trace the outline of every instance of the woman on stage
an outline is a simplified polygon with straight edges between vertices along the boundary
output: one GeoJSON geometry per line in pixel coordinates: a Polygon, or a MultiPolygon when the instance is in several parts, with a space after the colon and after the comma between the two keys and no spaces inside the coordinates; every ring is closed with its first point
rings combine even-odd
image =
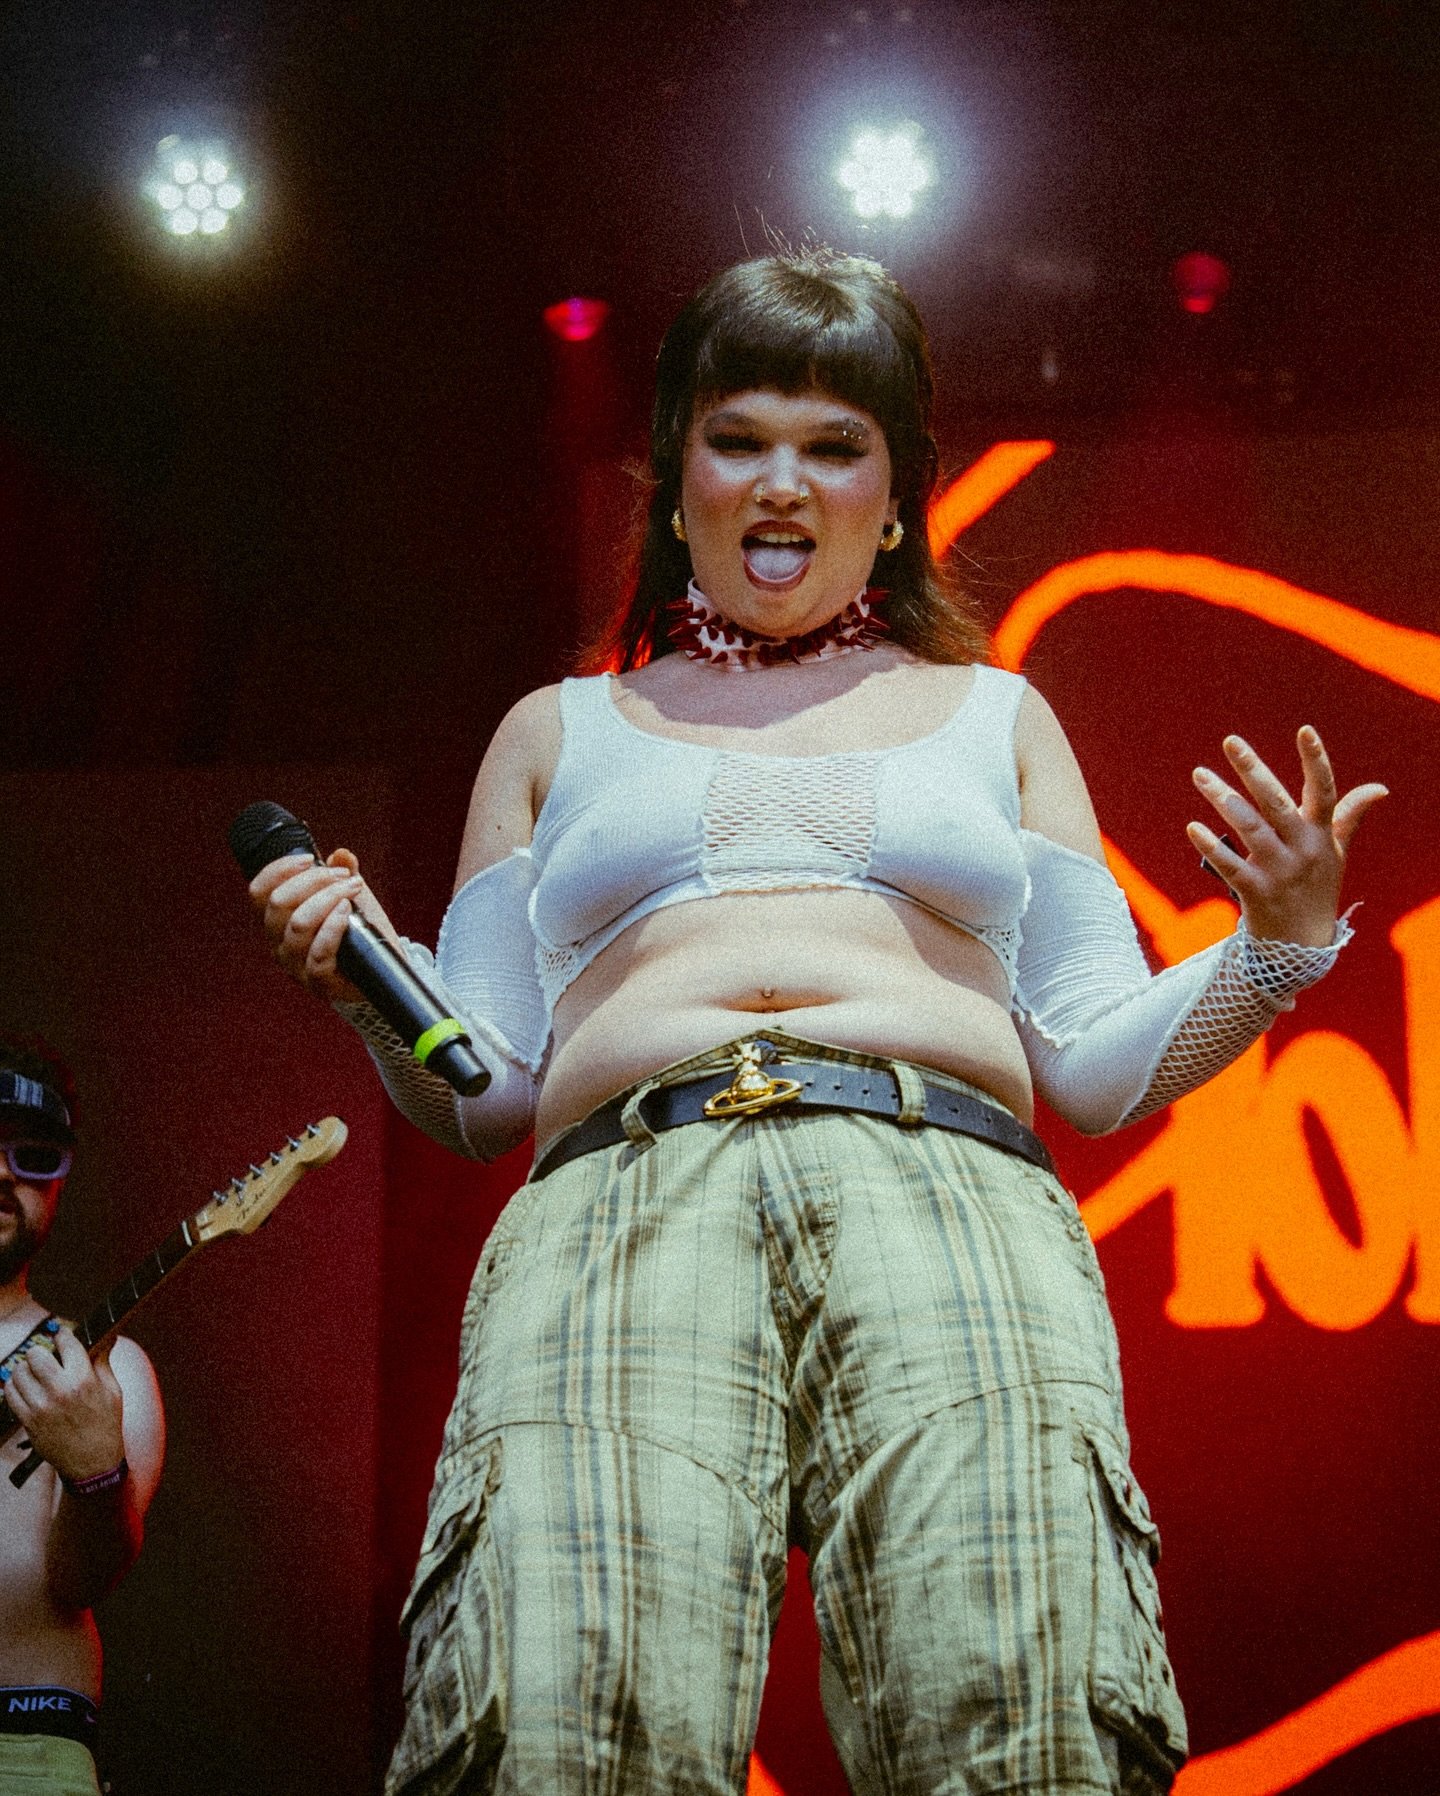
{"type": "Polygon", "coordinates": [[[486,1243],[463,1322],[460,1376],[409,1606],[408,1715],[388,1784],[391,1792],[742,1792],[791,1541],[808,1551],[831,1733],[857,1792],[1163,1792],[1184,1760],[1185,1729],[1160,1631],[1154,1524],[1130,1472],[1114,1333],[1089,1236],[1030,1125],[1033,1091],[1083,1131],[1101,1133],[1154,1111],[1221,1069],[1332,964],[1349,928],[1336,918],[1344,850],[1379,786],[1338,798],[1315,730],[1299,731],[1300,800],[1235,736],[1195,782],[1238,846],[1196,821],[1189,838],[1237,893],[1244,919],[1228,942],[1152,977],[1103,854],[1085,783],[1053,713],[1025,680],[988,664],[982,630],[942,585],[925,540],[935,472],[929,357],[914,306],[875,263],[812,253],[751,261],[720,274],[684,310],[661,348],[652,447],[655,486],[635,598],[585,675],[530,695],[501,724],[479,771],[437,971],[493,1075],[484,1095],[463,1100],[422,1070],[334,969],[352,906],[388,928],[349,855],[275,862],[251,886],[279,960],[362,1030],[401,1109],[460,1153],[489,1158],[535,1130],[537,1162],[486,1243]]]}

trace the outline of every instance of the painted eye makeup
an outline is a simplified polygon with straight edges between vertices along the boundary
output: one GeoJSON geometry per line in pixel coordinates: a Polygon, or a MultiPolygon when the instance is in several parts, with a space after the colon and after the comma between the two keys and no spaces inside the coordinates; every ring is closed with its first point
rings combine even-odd
{"type": "MultiPolygon", "coordinates": [[[[869,452],[867,443],[847,434],[818,441],[807,446],[807,453],[824,458],[846,460],[860,459],[869,452]]],[[[733,431],[723,430],[705,433],[705,445],[718,453],[757,454],[762,446],[758,438],[733,431]]]]}
{"type": "MultiPolygon", "coordinates": [[[[819,428],[815,436],[803,442],[802,453],[816,458],[841,462],[858,460],[870,454],[873,446],[873,433],[858,420],[842,417],[827,422],[819,428]]],[[[719,413],[701,426],[702,441],[712,452],[723,455],[750,455],[762,453],[770,438],[740,413],[719,413]]]]}

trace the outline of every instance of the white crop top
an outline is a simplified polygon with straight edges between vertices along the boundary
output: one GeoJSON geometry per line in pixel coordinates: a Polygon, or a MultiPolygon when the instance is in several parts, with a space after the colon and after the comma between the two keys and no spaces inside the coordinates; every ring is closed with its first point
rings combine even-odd
{"type": "Polygon", "coordinates": [[[943,727],[901,748],[773,758],[676,742],[632,726],[615,707],[609,677],[565,681],[560,693],[564,746],[532,843],[466,881],[448,907],[435,957],[411,943],[410,954],[462,1016],[493,1079],[485,1094],[459,1100],[365,1004],[344,1009],[366,1040],[395,1102],[427,1132],[461,1152],[491,1158],[527,1133],[549,1050],[554,1003],[572,980],[628,926],[663,906],[724,892],[849,887],[902,897],[942,916],[989,946],[1011,980],[1011,1010],[1038,1094],[1083,1133],[1100,1133],[1148,1114],[1198,1086],[1242,1052],[1330,966],[1351,931],[1342,920],[1328,949],[1250,938],[1243,921],[1228,939],[1152,975],[1123,895],[1105,866],[1022,827],[1012,734],[1025,680],[982,664],[966,699],[943,727]]]}
{"type": "Polygon", "coordinates": [[[792,757],[717,749],[657,736],[628,722],[615,704],[611,676],[566,680],[559,690],[564,742],[551,788],[533,834],[534,885],[530,906],[541,986],[550,1012],[568,985],[626,928],[664,906],[723,893],[852,887],[913,901],[966,931],[994,951],[1014,992],[1020,921],[1030,887],[1018,833],[1020,803],[1012,739],[1024,678],[988,665],[977,665],[969,695],[941,728],[902,747],[792,757]]]}

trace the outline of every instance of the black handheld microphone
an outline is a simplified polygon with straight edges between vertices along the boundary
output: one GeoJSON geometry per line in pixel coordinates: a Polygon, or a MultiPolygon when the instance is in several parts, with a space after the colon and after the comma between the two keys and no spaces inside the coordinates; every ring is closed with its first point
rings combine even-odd
{"type": "MultiPolygon", "coordinates": [[[[337,966],[402,1038],[420,1064],[437,1073],[461,1095],[477,1095],[489,1085],[491,1076],[471,1048],[469,1035],[391,944],[360,917],[352,914],[336,956],[337,966]]],[[[274,860],[302,852],[320,860],[309,827],[277,804],[265,800],[247,807],[235,820],[229,834],[230,847],[248,882],[274,860]]]]}

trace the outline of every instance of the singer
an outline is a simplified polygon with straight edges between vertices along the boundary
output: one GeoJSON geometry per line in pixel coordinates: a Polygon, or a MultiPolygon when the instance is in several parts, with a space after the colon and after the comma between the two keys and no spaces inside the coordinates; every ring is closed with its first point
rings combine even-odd
{"type": "Polygon", "coordinates": [[[750,261],[719,274],[680,313],[659,354],[650,515],[633,599],[570,680],[524,699],[501,724],[480,770],[434,970],[492,1076],[484,1095],[461,1099],[414,1062],[334,967],[352,909],[390,930],[344,851],[323,866],[282,859],[250,887],[281,964],[351,1017],[402,1109],[458,1152],[489,1157],[535,1130],[537,1161],[487,1243],[463,1323],[461,1376],[409,1605],[408,1711],[389,1791],[742,1793],[790,1540],[809,1552],[828,1722],[857,1791],[1156,1795],[1184,1762],[1186,1731],[1160,1632],[1154,1523],[1130,1472],[1114,1334],[1087,1231],[1030,1125],[1035,1090],[1081,1131],[1104,1132],[1151,1113],[1226,1066],[1333,963],[1350,930],[1336,918],[1345,851],[1378,785],[1339,798],[1319,735],[1299,729],[1299,798],[1235,735],[1194,781],[1220,821],[1188,835],[1238,895],[1244,917],[1233,939],[1152,977],[1102,850],[1086,786],[1055,716],[1027,682],[990,664],[982,629],[930,560],[925,513],[937,473],[928,349],[913,303],[876,263],[816,252],[750,261]]]}

